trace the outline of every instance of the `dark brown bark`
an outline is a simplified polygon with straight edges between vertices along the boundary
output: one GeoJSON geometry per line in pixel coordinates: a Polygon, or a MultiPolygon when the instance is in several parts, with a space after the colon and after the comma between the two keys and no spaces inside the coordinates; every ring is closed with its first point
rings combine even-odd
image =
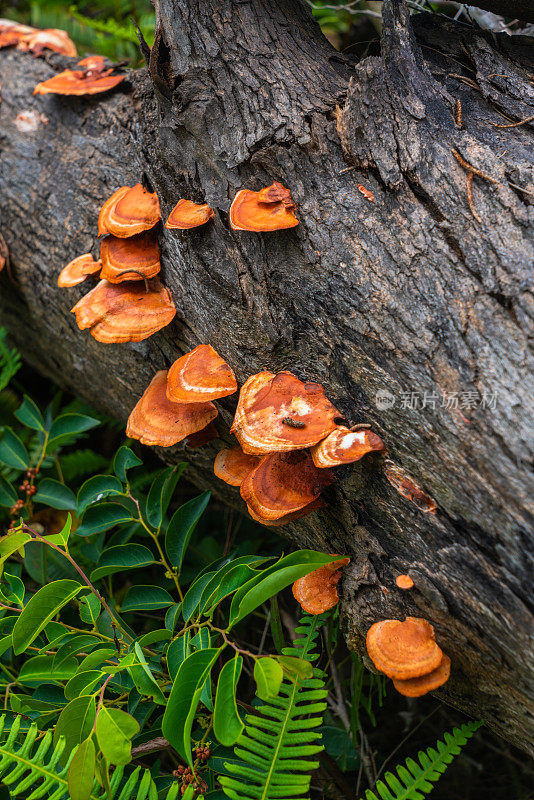
{"type": "MultiPolygon", "coordinates": [[[[158,0],[157,33],[148,76],[141,70],[115,95],[99,99],[31,98],[31,87],[65,62],[56,56],[47,63],[14,53],[0,53],[1,230],[10,248],[15,285],[0,276],[0,315],[34,366],[115,415],[125,418],[155,371],[200,342],[210,342],[235,369],[240,380],[261,369],[286,369],[324,384],[329,397],[352,422],[368,422],[386,441],[392,458],[408,470],[438,502],[438,514],[426,516],[394,492],[373,461],[341,469],[327,510],[281,529],[296,543],[352,556],[343,581],[343,604],[349,644],[361,653],[367,627],[377,619],[410,615],[428,617],[453,664],[452,678],[438,696],[480,718],[517,745],[533,752],[531,538],[530,483],[532,383],[528,350],[533,304],[527,289],[534,247],[529,232],[534,194],[531,123],[505,128],[495,126],[527,119],[533,112],[532,63],[523,40],[484,34],[426,14],[413,18],[415,36],[400,0],[386,2],[382,54],[355,65],[331,48],[300,3],[292,0],[215,1],[158,0]],[[159,194],[165,216],[181,196],[215,208],[214,223],[184,234],[161,230],[163,274],[178,307],[177,321],[159,335],[137,345],[101,345],[77,329],[69,310],[86,289],[57,290],[58,270],[73,257],[96,247],[98,206],[115,188],[142,179],[159,194]],[[299,228],[262,236],[231,231],[227,211],[238,187],[260,188],[274,179],[290,187],[299,206],[299,228]],[[401,393],[459,394],[476,402],[471,408],[408,408],[401,393]],[[472,209],[467,202],[467,173],[452,152],[497,182],[474,175],[472,209]],[[16,114],[34,108],[49,118],[24,131],[16,114]],[[396,590],[395,575],[409,571],[417,586],[410,593],[396,590]],[[378,390],[389,390],[396,402],[381,409],[374,398],[378,390]],[[455,125],[456,99],[462,101],[463,127],[455,125]],[[363,197],[358,183],[374,191],[375,204],[363,197]],[[485,394],[498,399],[494,410],[480,403],[485,394]]],[[[216,483],[211,470],[215,446],[188,453],[197,483],[212,487],[229,502],[239,502],[238,493],[216,483]]],[[[236,398],[221,401],[220,433],[225,442],[236,398]]],[[[163,454],[168,461],[184,457],[179,446],[163,454]]]]}

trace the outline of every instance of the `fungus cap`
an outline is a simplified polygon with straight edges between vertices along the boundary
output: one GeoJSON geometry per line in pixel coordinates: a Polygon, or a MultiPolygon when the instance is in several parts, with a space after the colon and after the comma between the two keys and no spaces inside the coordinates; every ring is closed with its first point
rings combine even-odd
{"type": "Polygon", "coordinates": [[[159,249],[157,241],[149,231],[144,233],[124,239],[113,236],[107,236],[102,240],[100,254],[102,265],[101,277],[112,283],[119,283],[129,280],[136,280],[140,277],[150,279],[159,273],[161,268],[159,257],[159,249]]]}
{"type": "Polygon", "coordinates": [[[62,269],[58,278],[58,286],[62,288],[73,287],[85,281],[88,276],[97,273],[101,267],[101,262],[94,260],[92,255],[89,253],[77,257],[70,262],[62,269]]]}
{"type": "Polygon", "coordinates": [[[155,279],[147,293],[144,283],[140,281],[117,284],[102,280],[73,307],[72,311],[76,316],[77,323],[81,331],[90,327],[92,336],[98,341],[104,343],[113,343],[136,342],[147,338],[170,323],[177,313],[169,291],[155,279]]]}
{"type": "Polygon", "coordinates": [[[139,182],[133,187],[121,187],[104,203],[99,216],[99,236],[103,233],[110,233],[119,238],[127,238],[153,228],[159,221],[161,217],[159,201],[156,193],[149,193],[139,182]]]}
{"type": "Polygon", "coordinates": [[[332,482],[333,478],[327,470],[320,470],[315,467],[309,453],[305,451],[284,453],[275,453],[264,456],[256,467],[249,472],[241,485],[241,496],[256,516],[263,520],[276,520],[303,508],[319,498],[322,490],[332,482]]]}
{"type": "Polygon", "coordinates": [[[405,680],[427,674],[437,668],[441,662],[443,653],[434,639],[434,628],[426,619],[407,617],[404,622],[397,620],[383,620],[372,625],[367,632],[366,643],[368,653],[375,666],[389,677],[405,680]]]}
{"type": "Polygon", "coordinates": [[[165,228],[184,230],[195,228],[204,224],[214,217],[215,211],[207,204],[197,204],[191,201],[184,199],[180,199],[171,212],[165,224],[165,228]]]}
{"type": "Polygon", "coordinates": [[[293,211],[295,204],[292,199],[289,190],[278,183],[273,183],[271,187],[266,187],[258,192],[245,189],[239,191],[234,198],[230,210],[230,226],[235,230],[258,232],[268,232],[295,227],[299,222],[293,211]]]}
{"type": "Polygon", "coordinates": [[[434,499],[423,490],[407,472],[401,467],[388,459],[384,464],[384,473],[389,483],[399,494],[413,503],[418,509],[424,513],[436,513],[437,505],[434,499]]]}
{"type": "Polygon", "coordinates": [[[169,371],[167,391],[169,399],[178,402],[201,402],[217,399],[233,394],[237,389],[237,383],[234,373],[228,365],[210,345],[203,344],[197,347],[174,362],[169,371]]]}
{"type": "Polygon", "coordinates": [[[344,558],[326,565],[296,580],[293,584],[292,589],[293,595],[305,613],[316,615],[323,613],[334,607],[339,602],[339,596],[337,590],[337,584],[341,577],[341,569],[349,563],[350,558],[344,558]]]}
{"type": "Polygon", "coordinates": [[[347,464],[357,461],[369,452],[376,451],[383,451],[386,447],[378,435],[368,430],[351,431],[348,427],[339,426],[323,440],[311,448],[312,459],[317,467],[324,468],[347,464]]]}
{"type": "Polygon", "coordinates": [[[35,56],[39,56],[46,49],[71,57],[77,57],[77,52],[76,47],[66,31],[59,29],[48,28],[50,29],[33,30],[20,38],[17,48],[25,52],[31,51],[35,56]]]}
{"type": "Polygon", "coordinates": [[[277,519],[272,519],[268,520],[258,516],[252,507],[247,504],[247,510],[252,519],[262,525],[271,527],[274,526],[281,526],[306,516],[314,511],[325,507],[326,503],[320,498],[312,502],[297,511],[284,515],[277,519]]]}
{"type": "Polygon", "coordinates": [[[0,273],[8,262],[9,256],[9,251],[6,243],[1,233],[0,236],[0,273]]]}
{"type": "Polygon", "coordinates": [[[242,449],[238,446],[233,448],[227,448],[220,450],[215,459],[214,464],[214,474],[223,481],[232,486],[241,486],[241,485],[251,470],[255,468],[259,463],[261,457],[245,454],[242,449]]]}
{"type": "Polygon", "coordinates": [[[398,588],[405,590],[408,590],[414,587],[414,582],[410,576],[406,574],[402,574],[397,576],[395,581],[398,588]]]}
{"type": "Polygon", "coordinates": [[[192,434],[205,428],[215,419],[218,413],[216,408],[212,403],[190,404],[180,404],[169,401],[166,394],[167,371],[163,370],[156,374],[129,416],[126,431],[126,436],[137,439],[147,445],[156,445],[164,447],[169,447],[185,439],[192,434]]]}
{"type": "Polygon", "coordinates": [[[449,657],[443,653],[442,660],[437,668],[425,675],[419,677],[403,680],[394,678],[393,682],[395,689],[401,694],[408,697],[420,697],[438,688],[448,681],[450,675],[451,661],[449,657]]]}
{"type": "Polygon", "coordinates": [[[307,448],[320,441],[336,428],[335,419],[339,417],[339,413],[326,397],[323,387],[318,384],[309,382],[305,383],[289,372],[281,372],[276,375],[270,372],[260,372],[247,380],[241,389],[237,408],[231,431],[235,433],[244,452],[252,454],[263,454],[307,448]]]}
{"type": "Polygon", "coordinates": [[[51,78],[36,85],[33,92],[34,95],[52,94],[82,96],[99,94],[110,91],[124,80],[125,75],[112,75],[113,69],[103,70],[98,67],[101,62],[97,61],[98,57],[90,57],[79,62],[77,66],[83,68],[72,70],[68,69],[55,75],[51,78]]]}
{"type": "Polygon", "coordinates": [[[34,33],[37,29],[29,26],[23,25],[13,21],[5,19],[0,19],[0,49],[6,47],[17,45],[23,37],[29,34],[34,33]]]}

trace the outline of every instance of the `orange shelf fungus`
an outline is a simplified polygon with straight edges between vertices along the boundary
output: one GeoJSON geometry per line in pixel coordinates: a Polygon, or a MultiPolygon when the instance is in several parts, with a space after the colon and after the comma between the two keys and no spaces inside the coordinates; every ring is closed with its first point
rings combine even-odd
{"type": "Polygon", "coordinates": [[[153,228],[161,218],[159,201],[156,193],[150,193],[139,183],[132,187],[126,186],[119,189],[105,202],[100,212],[98,223],[99,235],[110,233],[119,238],[127,238],[153,228]]]}
{"type": "Polygon", "coordinates": [[[297,511],[284,515],[277,519],[273,519],[267,520],[256,514],[252,507],[247,505],[247,511],[253,520],[265,526],[281,526],[306,516],[314,511],[325,507],[326,503],[320,498],[307,505],[297,511]]]}
{"type": "Polygon", "coordinates": [[[9,251],[5,241],[1,233],[0,235],[0,271],[1,273],[8,262],[9,258],[9,251]]]}
{"type": "Polygon", "coordinates": [[[333,479],[329,471],[316,469],[308,452],[276,453],[264,456],[256,467],[249,472],[241,485],[241,496],[255,515],[262,520],[276,520],[300,510],[317,500],[325,487],[332,483],[333,479]]]}
{"type": "Polygon", "coordinates": [[[111,284],[103,279],[73,307],[72,311],[76,316],[77,324],[81,330],[89,328],[92,335],[99,342],[112,343],[137,342],[147,338],[169,324],[177,313],[169,291],[155,279],[147,293],[144,283],[139,281],[122,284],[111,284]]]}
{"type": "Polygon", "coordinates": [[[435,641],[433,627],[426,619],[407,617],[404,622],[397,620],[386,620],[378,622],[372,625],[367,632],[366,643],[368,653],[375,666],[389,677],[403,680],[420,677],[434,670],[440,665],[443,655],[441,649],[435,641]]]}
{"type": "Polygon", "coordinates": [[[237,382],[233,371],[211,346],[203,344],[198,346],[188,353],[176,360],[169,370],[167,393],[169,400],[183,403],[208,401],[218,399],[232,394],[237,391],[237,382]]]}
{"type": "Polygon", "coordinates": [[[237,409],[231,430],[236,436],[244,452],[252,454],[263,454],[307,448],[316,444],[336,428],[335,419],[341,415],[326,397],[322,386],[312,382],[305,383],[289,372],[281,372],[276,375],[270,372],[260,372],[247,380],[241,389],[237,409]]]}
{"type": "Polygon", "coordinates": [[[442,660],[439,666],[434,670],[420,677],[405,680],[397,679],[393,679],[393,684],[396,690],[401,694],[408,697],[419,697],[442,686],[450,678],[451,660],[447,655],[443,654],[442,660]]]}
{"type": "Polygon", "coordinates": [[[12,46],[17,45],[23,37],[36,32],[37,29],[29,26],[19,24],[9,20],[4,19],[0,21],[0,49],[12,46]]]}
{"type": "Polygon", "coordinates": [[[405,590],[408,590],[414,587],[414,582],[410,576],[406,574],[397,576],[395,581],[398,588],[405,590]]]}
{"type": "Polygon", "coordinates": [[[384,462],[384,472],[387,479],[391,486],[400,494],[405,498],[413,503],[418,509],[424,513],[436,513],[437,507],[435,500],[426,493],[403,468],[395,464],[389,459],[384,462]]]}
{"type": "Polygon", "coordinates": [[[248,475],[259,463],[261,457],[245,454],[239,446],[238,447],[222,449],[217,455],[214,462],[214,474],[223,481],[232,486],[240,486],[248,475]]]}
{"type": "Polygon", "coordinates": [[[152,278],[160,272],[161,267],[159,257],[159,249],[157,241],[151,233],[147,232],[126,239],[113,236],[108,236],[102,240],[100,255],[102,266],[101,278],[113,283],[119,283],[129,280],[148,279],[152,278]]]}
{"type": "Polygon", "coordinates": [[[39,83],[34,89],[33,95],[53,94],[81,96],[98,94],[110,91],[124,80],[125,75],[113,75],[113,68],[105,69],[104,60],[102,56],[91,56],[79,62],[76,70],[66,70],[57,74],[46,81],[39,83]]]}
{"type": "Polygon", "coordinates": [[[239,191],[236,195],[230,209],[230,226],[235,230],[258,232],[268,232],[295,227],[300,223],[294,213],[296,206],[288,189],[278,182],[274,182],[270,187],[266,187],[257,192],[245,189],[239,191]]]}
{"type": "Polygon", "coordinates": [[[197,204],[191,201],[181,198],[172,210],[165,224],[165,228],[173,230],[173,229],[184,230],[190,229],[206,224],[216,213],[206,204],[197,204]]]}
{"type": "Polygon", "coordinates": [[[320,468],[333,467],[354,462],[360,459],[369,452],[375,451],[379,452],[384,450],[385,446],[380,437],[369,430],[352,431],[344,426],[339,426],[320,442],[311,448],[311,455],[316,466],[320,468]]]}
{"type": "Polygon", "coordinates": [[[100,261],[95,261],[90,253],[76,257],[62,269],[58,278],[58,286],[62,288],[66,288],[75,286],[85,281],[87,277],[98,272],[102,266],[100,261]]]}
{"type": "Polygon", "coordinates": [[[293,595],[305,613],[316,615],[326,612],[335,606],[339,601],[337,586],[342,574],[341,569],[349,563],[350,558],[344,558],[326,565],[310,573],[294,582],[292,588],[293,595]]]}
{"type": "Polygon", "coordinates": [[[48,29],[36,30],[29,32],[20,39],[17,46],[21,50],[25,52],[31,52],[36,56],[40,56],[46,48],[47,49],[70,57],[74,57],[78,56],[76,47],[74,43],[70,38],[66,31],[59,29],[48,29]]]}
{"type": "Polygon", "coordinates": [[[186,446],[190,449],[197,449],[209,443],[218,437],[219,435],[216,425],[214,423],[210,423],[207,427],[188,436],[185,442],[186,446]]]}
{"type": "Polygon", "coordinates": [[[218,413],[216,408],[212,403],[190,404],[180,404],[169,401],[166,394],[167,371],[163,370],[156,374],[131,413],[128,420],[126,431],[128,437],[137,439],[147,445],[167,447],[174,445],[191,435],[206,428],[216,417],[218,413]]]}

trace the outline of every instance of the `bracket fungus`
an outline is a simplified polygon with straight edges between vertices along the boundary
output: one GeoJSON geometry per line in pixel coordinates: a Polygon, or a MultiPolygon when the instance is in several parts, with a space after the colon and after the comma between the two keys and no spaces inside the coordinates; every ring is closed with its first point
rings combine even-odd
{"type": "Polygon", "coordinates": [[[289,372],[272,373],[260,372],[247,380],[241,389],[237,408],[231,430],[236,436],[245,453],[262,454],[308,448],[319,442],[336,428],[335,420],[341,415],[325,396],[324,388],[317,383],[305,383],[289,372]]]}
{"type": "Polygon", "coordinates": [[[175,316],[176,310],[170,293],[156,278],[147,292],[144,284],[138,281],[121,284],[112,284],[105,280],[101,281],[73,307],[72,311],[76,316],[77,324],[81,330],[89,328],[92,335],[99,342],[112,343],[137,342],[147,338],[169,324],[175,316]]]}
{"type": "Polygon", "coordinates": [[[339,601],[337,586],[342,574],[341,569],[349,563],[350,558],[343,558],[324,566],[295,581],[292,587],[293,595],[302,608],[304,612],[313,615],[318,615],[327,611],[334,607],[339,601]]]}
{"type": "Polygon", "coordinates": [[[447,655],[443,654],[441,663],[436,669],[420,677],[405,680],[399,679],[393,679],[393,684],[396,690],[401,694],[408,697],[419,697],[442,686],[450,678],[451,660],[447,655]]]}
{"type": "Polygon", "coordinates": [[[443,654],[435,640],[433,627],[426,619],[407,617],[404,622],[397,620],[383,620],[372,625],[367,632],[366,643],[368,653],[375,666],[389,677],[403,680],[420,677],[433,671],[439,666],[442,660],[443,654]]]}
{"type": "Polygon", "coordinates": [[[31,31],[21,37],[17,45],[18,49],[27,52],[31,52],[36,56],[40,56],[46,48],[47,49],[71,57],[77,57],[77,50],[75,45],[65,30],[49,28],[31,31]]]}
{"type": "Polygon", "coordinates": [[[5,19],[0,19],[0,49],[17,45],[24,36],[34,33],[37,29],[29,26],[23,25],[13,21],[5,19]]]}
{"type": "Polygon", "coordinates": [[[256,513],[251,506],[247,506],[247,510],[251,518],[264,526],[281,526],[293,521],[297,520],[309,514],[314,511],[325,507],[326,503],[320,498],[318,499],[299,510],[282,516],[276,519],[265,519],[256,513]]]}
{"type": "Polygon", "coordinates": [[[151,193],[139,183],[132,187],[125,186],[120,188],[104,203],[99,214],[98,227],[99,235],[110,233],[119,238],[127,238],[153,228],[161,218],[159,201],[156,193],[151,193]]]}
{"type": "Polygon", "coordinates": [[[146,232],[127,238],[120,238],[110,235],[102,239],[100,255],[102,266],[101,278],[113,283],[120,283],[128,280],[147,279],[152,278],[160,272],[160,255],[157,241],[151,232],[146,232]]]}
{"type": "Polygon", "coordinates": [[[217,416],[218,412],[213,403],[182,404],[169,401],[166,394],[167,378],[167,370],[161,370],[156,374],[129,416],[126,431],[127,436],[138,440],[147,445],[167,447],[174,445],[191,435],[206,428],[217,416]]]}
{"type": "Polygon", "coordinates": [[[328,470],[320,470],[314,465],[309,452],[305,451],[284,453],[274,453],[263,457],[257,466],[250,471],[241,485],[241,495],[249,508],[260,520],[276,520],[299,511],[319,499],[322,490],[334,481],[328,470]]]}
{"type": "Polygon", "coordinates": [[[217,455],[214,462],[214,474],[223,481],[232,486],[240,486],[248,475],[259,463],[261,457],[245,454],[240,446],[232,448],[226,448],[221,450],[217,455]]]}
{"type": "Polygon", "coordinates": [[[414,582],[410,576],[406,574],[402,574],[397,576],[395,582],[398,588],[405,590],[408,590],[414,587],[414,582]]]}
{"type": "Polygon", "coordinates": [[[80,96],[100,94],[109,91],[114,88],[124,80],[125,75],[113,75],[113,68],[105,69],[104,60],[102,56],[92,56],[80,61],[77,65],[77,69],[73,70],[69,69],[59,73],[47,80],[36,85],[33,95],[51,94],[80,96]]]}
{"type": "Polygon", "coordinates": [[[294,213],[296,206],[288,189],[278,182],[274,182],[271,186],[255,191],[244,189],[237,192],[230,209],[230,226],[235,230],[258,232],[268,232],[295,227],[300,223],[294,213]]]}
{"type": "Polygon", "coordinates": [[[212,422],[203,429],[188,436],[185,442],[186,446],[190,449],[197,449],[209,443],[218,437],[219,435],[216,425],[212,422]]]}
{"type": "Polygon", "coordinates": [[[418,509],[424,513],[436,513],[437,505],[434,499],[426,493],[402,467],[387,459],[384,463],[384,473],[391,486],[402,496],[413,503],[418,509]]]}
{"type": "Polygon", "coordinates": [[[77,257],[70,262],[62,269],[58,278],[58,286],[62,288],[66,288],[75,286],[85,281],[87,277],[100,271],[102,265],[100,261],[95,261],[92,255],[89,253],[77,257]]]}
{"type": "Polygon", "coordinates": [[[9,261],[9,251],[6,243],[1,233],[0,236],[0,273],[9,261]]]}
{"type": "Polygon", "coordinates": [[[191,201],[184,199],[180,199],[171,212],[165,224],[165,228],[173,230],[173,229],[184,230],[191,229],[203,225],[216,215],[214,211],[208,204],[197,204],[191,201]]]}
{"type": "Polygon", "coordinates": [[[376,434],[367,429],[354,431],[344,426],[339,426],[321,441],[311,448],[311,455],[316,466],[320,468],[333,467],[354,462],[360,459],[369,452],[375,451],[379,452],[384,450],[385,446],[381,438],[376,434]]]}
{"type": "Polygon", "coordinates": [[[188,353],[176,360],[169,370],[167,393],[169,399],[176,402],[195,403],[218,399],[232,394],[237,391],[237,383],[234,373],[227,363],[217,353],[212,346],[203,344],[198,346],[188,353]]]}

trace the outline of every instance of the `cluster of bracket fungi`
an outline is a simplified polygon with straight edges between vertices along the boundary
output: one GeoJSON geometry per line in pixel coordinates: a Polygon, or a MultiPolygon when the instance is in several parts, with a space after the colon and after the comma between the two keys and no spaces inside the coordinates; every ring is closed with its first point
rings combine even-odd
{"type": "MultiPolygon", "coordinates": [[[[422,512],[436,513],[436,504],[401,467],[383,456],[387,453],[382,439],[365,425],[350,426],[317,383],[304,382],[290,372],[261,372],[249,377],[241,388],[231,432],[237,437],[238,445],[220,450],[213,465],[216,476],[239,489],[251,517],[264,525],[283,525],[326,505],[321,492],[335,480],[330,468],[355,462],[373,452],[383,455],[379,462],[389,483],[422,512]]],[[[77,257],[61,271],[57,285],[70,288],[99,273],[100,282],[72,308],[80,329],[89,329],[95,340],[105,343],[140,342],[169,324],[177,313],[170,292],[157,278],[161,268],[156,228],[161,218],[158,196],[139,185],[119,188],[103,205],[99,215],[100,258],[96,261],[90,253],[77,257]]],[[[202,344],[175,361],[169,370],[158,371],[129,416],[126,435],[148,445],[170,447],[184,440],[190,448],[202,446],[219,436],[214,421],[219,413],[214,401],[233,394],[239,389],[233,370],[209,344],[202,344]]],[[[371,626],[366,637],[367,651],[376,668],[392,679],[396,690],[409,697],[418,697],[444,684],[450,674],[450,660],[435,643],[433,626],[423,619],[408,617],[404,622],[386,619],[371,626]]],[[[233,231],[267,232],[291,228],[299,224],[290,191],[279,182],[258,191],[242,189],[235,196],[228,214],[233,231]]],[[[35,87],[34,94],[90,95],[108,92],[126,77],[105,66],[102,56],[91,56],[79,62],[76,69],[64,71],[35,87]]],[[[317,615],[334,607],[339,600],[337,585],[349,558],[340,557],[293,583],[293,594],[305,612],[317,615]]],[[[13,46],[40,56],[45,48],[76,57],[76,47],[63,30],[39,30],[0,19],[0,47],[13,46]]],[[[166,229],[188,230],[208,223],[216,214],[208,205],[180,199],[165,222],[166,229]]],[[[409,575],[398,575],[395,581],[399,589],[410,590],[415,584],[409,575]]],[[[7,248],[0,236],[0,272],[8,260],[7,248]]]]}

